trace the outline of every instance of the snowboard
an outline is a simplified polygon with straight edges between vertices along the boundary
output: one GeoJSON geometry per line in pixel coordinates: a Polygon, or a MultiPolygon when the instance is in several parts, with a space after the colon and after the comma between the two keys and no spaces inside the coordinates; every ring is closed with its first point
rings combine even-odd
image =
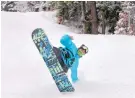
{"type": "Polygon", "coordinates": [[[61,66],[56,56],[56,55],[53,50],[53,47],[50,42],[47,36],[42,28],[39,28],[35,29],[32,33],[32,38],[34,42],[42,57],[48,68],[50,73],[51,73],[53,79],[56,84],[57,87],[60,92],[74,92],[75,90],[68,78],[61,66]]]}

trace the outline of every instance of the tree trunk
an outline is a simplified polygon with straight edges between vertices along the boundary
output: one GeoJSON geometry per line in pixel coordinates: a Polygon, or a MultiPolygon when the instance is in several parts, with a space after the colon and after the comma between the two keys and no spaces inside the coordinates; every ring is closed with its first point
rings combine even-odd
{"type": "Polygon", "coordinates": [[[106,30],[105,22],[103,19],[102,28],[102,34],[105,34],[105,28],[106,30]]]}
{"type": "Polygon", "coordinates": [[[91,21],[92,25],[92,34],[98,34],[98,24],[97,15],[96,6],[96,2],[94,1],[88,1],[90,2],[90,6],[92,19],[91,21]]]}
{"type": "Polygon", "coordinates": [[[81,18],[83,27],[83,31],[81,32],[85,33],[85,20],[84,22],[85,18],[85,12],[86,10],[85,5],[85,1],[81,1],[81,6],[82,14],[81,18]]]}
{"type": "Polygon", "coordinates": [[[105,34],[106,24],[105,23],[105,19],[104,12],[102,12],[102,34],[105,34]]]}
{"type": "Polygon", "coordinates": [[[86,9],[86,13],[90,8],[90,1],[86,1],[86,5],[85,3],[86,9]]]}

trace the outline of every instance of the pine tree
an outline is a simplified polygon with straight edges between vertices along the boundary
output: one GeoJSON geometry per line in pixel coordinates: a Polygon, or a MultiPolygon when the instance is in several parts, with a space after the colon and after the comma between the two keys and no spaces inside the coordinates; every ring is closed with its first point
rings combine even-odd
{"type": "Polygon", "coordinates": [[[126,2],[122,2],[122,9],[124,9],[120,12],[119,17],[119,22],[118,20],[117,24],[115,28],[115,32],[113,33],[118,34],[122,34],[131,35],[135,35],[135,2],[129,1],[124,1],[126,2]]]}
{"type": "Polygon", "coordinates": [[[118,21],[119,15],[120,10],[121,12],[121,6],[120,2],[116,1],[110,1],[112,2],[106,1],[107,2],[103,1],[97,1],[97,3],[98,17],[100,26],[102,26],[102,34],[103,34],[107,33],[105,32],[106,30],[107,25],[109,28],[108,32],[113,33],[114,33],[114,29],[117,21],[118,21]]]}
{"type": "Polygon", "coordinates": [[[12,9],[16,6],[15,1],[1,1],[1,10],[4,11],[17,11],[12,9]]]}

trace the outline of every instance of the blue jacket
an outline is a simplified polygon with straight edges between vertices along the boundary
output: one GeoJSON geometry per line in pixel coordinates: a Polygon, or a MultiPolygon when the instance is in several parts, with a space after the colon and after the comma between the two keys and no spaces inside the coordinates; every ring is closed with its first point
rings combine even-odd
{"type": "MultiPolygon", "coordinates": [[[[65,48],[66,48],[72,52],[74,56],[75,59],[71,67],[70,66],[71,72],[71,76],[72,82],[76,82],[78,79],[77,70],[79,62],[79,58],[80,58],[78,54],[77,53],[77,49],[78,49],[75,44],[74,44],[69,36],[70,35],[64,35],[61,39],[60,41],[61,43],[64,47],[65,48]]],[[[68,64],[67,66],[69,67],[68,64]]]]}

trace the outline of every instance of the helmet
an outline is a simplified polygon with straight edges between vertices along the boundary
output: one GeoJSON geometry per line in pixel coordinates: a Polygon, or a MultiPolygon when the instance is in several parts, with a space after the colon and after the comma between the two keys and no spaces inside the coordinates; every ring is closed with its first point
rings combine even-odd
{"type": "Polygon", "coordinates": [[[88,47],[83,44],[78,48],[78,55],[81,57],[87,53],[88,53],[88,47]]]}

